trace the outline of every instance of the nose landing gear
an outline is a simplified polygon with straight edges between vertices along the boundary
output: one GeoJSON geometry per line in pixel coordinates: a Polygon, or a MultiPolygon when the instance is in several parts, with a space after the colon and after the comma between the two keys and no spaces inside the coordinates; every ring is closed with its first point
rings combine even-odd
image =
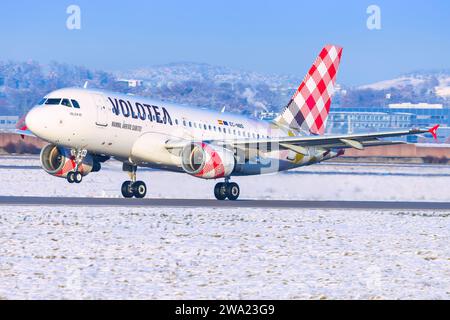
{"type": "Polygon", "coordinates": [[[135,198],[141,199],[146,196],[147,190],[146,184],[142,181],[136,181],[136,176],[137,166],[127,164],[123,164],[123,171],[127,171],[130,177],[131,181],[126,181],[122,184],[121,191],[123,197],[128,198],[137,197],[135,198]]]}
{"type": "Polygon", "coordinates": [[[74,171],[69,172],[67,175],[67,181],[72,184],[72,183],[76,183],[78,184],[82,182],[83,177],[82,173],[79,172],[79,167],[82,163],[87,154],[87,150],[83,149],[71,149],[71,154],[74,159],[75,165],[74,171]]]}
{"type": "Polygon", "coordinates": [[[82,174],[78,171],[72,171],[67,174],[67,181],[70,183],[76,183],[78,184],[82,182],[82,178],[83,178],[82,174]]]}
{"type": "Polygon", "coordinates": [[[214,189],[214,194],[217,200],[223,201],[224,200],[228,198],[229,200],[234,201],[238,199],[240,194],[240,189],[238,184],[236,183],[231,183],[229,182],[229,178],[226,178],[224,183],[217,183],[214,189]]]}

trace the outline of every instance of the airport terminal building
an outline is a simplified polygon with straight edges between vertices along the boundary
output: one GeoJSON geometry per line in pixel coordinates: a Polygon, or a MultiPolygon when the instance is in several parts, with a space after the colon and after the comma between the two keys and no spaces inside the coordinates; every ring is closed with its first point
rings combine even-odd
{"type": "MultiPolygon", "coordinates": [[[[328,124],[328,133],[344,133],[371,132],[384,131],[392,129],[399,130],[413,128],[422,128],[431,127],[437,124],[441,124],[441,130],[439,130],[439,136],[440,140],[446,140],[450,135],[448,128],[450,128],[450,108],[446,107],[441,104],[430,104],[422,103],[418,104],[404,103],[398,104],[390,104],[385,107],[362,108],[354,107],[345,108],[337,106],[332,107],[328,124]]],[[[417,142],[417,136],[408,137],[408,142],[417,142]]]]}
{"type": "Polygon", "coordinates": [[[0,116],[0,131],[9,131],[14,130],[19,119],[19,117],[17,116],[0,116]]]}
{"type": "MultiPolygon", "coordinates": [[[[450,136],[450,108],[441,104],[434,104],[422,103],[418,104],[406,103],[400,103],[398,104],[392,104],[382,107],[342,107],[334,105],[331,109],[326,130],[326,134],[347,134],[363,132],[374,132],[394,130],[401,130],[413,128],[428,128],[440,123],[441,127],[438,131],[440,142],[445,142],[450,136]]],[[[265,112],[260,115],[260,118],[267,120],[275,118],[278,114],[271,112],[265,112]]],[[[412,143],[417,142],[417,136],[412,136],[403,138],[412,143]]]]}

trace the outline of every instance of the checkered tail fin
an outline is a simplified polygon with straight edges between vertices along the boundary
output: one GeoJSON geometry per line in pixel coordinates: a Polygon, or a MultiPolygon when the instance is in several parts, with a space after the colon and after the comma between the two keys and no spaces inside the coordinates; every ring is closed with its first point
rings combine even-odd
{"type": "Polygon", "coordinates": [[[342,48],[334,45],[327,45],[322,50],[298,89],[282,113],[275,121],[282,125],[297,130],[304,130],[316,135],[321,135],[324,133],[331,103],[331,99],[336,81],[336,77],[338,70],[342,54],[342,48]]]}

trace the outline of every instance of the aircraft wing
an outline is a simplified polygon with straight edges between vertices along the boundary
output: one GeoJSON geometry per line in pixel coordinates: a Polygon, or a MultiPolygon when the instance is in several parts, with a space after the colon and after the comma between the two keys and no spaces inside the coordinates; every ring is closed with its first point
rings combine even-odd
{"type": "Polygon", "coordinates": [[[17,129],[10,132],[18,135],[21,135],[22,137],[27,136],[32,137],[36,137],[32,132],[28,130],[17,129]]]}
{"type": "MultiPolygon", "coordinates": [[[[361,150],[367,147],[398,144],[402,144],[405,142],[380,140],[382,139],[410,135],[415,135],[427,133],[431,133],[435,139],[437,137],[436,133],[439,126],[436,126],[430,129],[413,129],[409,130],[375,133],[320,136],[318,135],[297,137],[283,137],[267,139],[256,139],[218,140],[202,141],[212,144],[226,146],[231,146],[237,148],[244,148],[249,145],[268,145],[273,144],[278,145],[280,149],[286,149],[294,151],[301,154],[308,154],[307,147],[316,147],[326,149],[339,149],[352,148],[361,150]]],[[[181,149],[186,145],[186,141],[169,141],[165,144],[167,149],[181,149]]]]}

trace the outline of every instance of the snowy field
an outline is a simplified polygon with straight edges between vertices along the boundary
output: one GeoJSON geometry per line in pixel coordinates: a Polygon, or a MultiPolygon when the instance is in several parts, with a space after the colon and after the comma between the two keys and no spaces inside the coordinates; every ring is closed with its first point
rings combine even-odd
{"type": "MultiPolygon", "coordinates": [[[[246,299],[450,299],[450,211],[367,211],[286,209],[214,209],[51,207],[14,207],[0,206],[0,299],[246,299]]],[[[236,179],[241,185],[243,198],[272,199],[375,200],[450,201],[450,166],[399,166],[327,164],[301,169],[293,173],[236,179]]],[[[0,195],[118,197],[120,185],[126,177],[118,163],[112,162],[101,172],[87,176],[82,185],[71,185],[32,167],[39,165],[37,159],[4,158],[0,159],[0,195]]],[[[213,182],[198,180],[184,175],[145,170],[138,176],[149,184],[149,197],[212,198],[213,182]]]]}
{"type": "MultiPolygon", "coordinates": [[[[248,177],[232,178],[241,186],[241,199],[349,200],[426,201],[450,201],[450,166],[429,166],[411,165],[401,166],[385,165],[322,164],[303,168],[285,173],[248,177]]],[[[101,172],[88,175],[80,185],[70,185],[63,179],[53,177],[39,169],[20,168],[23,166],[39,166],[39,160],[10,157],[0,157],[0,181],[4,187],[0,189],[0,195],[51,196],[121,197],[120,190],[121,185],[129,176],[121,170],[120,162],[111,161],[105,164],[101,172]]],[[[216,181],[206,181],[184,174],[145,170],[138,172],[138,179],[146,182],[148,187],[148,198],[187,198],[214,199],[213,190],[216,181]]]]}
{"type": "Polygon", "coordinates": [[[67,299],[72,298],[83,299],[285,299],[450,299],[450,244],[449,226],[450,212],[382,212],[325,210],[267,210],[261,209],[235,210],[170,209],[84,208],[31,208],[3,207],[0,216],[0,299],[67,299]]]}

